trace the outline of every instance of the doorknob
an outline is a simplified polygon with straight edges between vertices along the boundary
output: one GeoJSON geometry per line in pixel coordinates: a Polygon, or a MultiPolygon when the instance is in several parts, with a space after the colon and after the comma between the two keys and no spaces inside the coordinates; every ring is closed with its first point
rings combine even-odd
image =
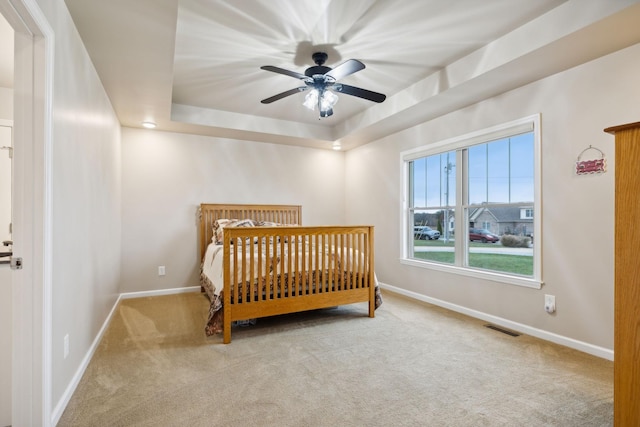
{"type": "Polygon", "coordinates": [[[19,270],[23,268],[23,259],[20,257],[11,257],[10,260],[10,268],[13,270],[19,270]]]}

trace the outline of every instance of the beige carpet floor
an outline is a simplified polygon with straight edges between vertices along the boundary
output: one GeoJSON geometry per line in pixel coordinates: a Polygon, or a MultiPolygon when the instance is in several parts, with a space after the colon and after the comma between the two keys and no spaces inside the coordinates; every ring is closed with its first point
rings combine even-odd
{"type": "Polygon", "coordinates": [[[60,421],[59,426],[477,426],[612,426],[613,409],[613,363],[528,336],[513,337],[485,327],[485,322],[386,292],[374,319],[368,318],[365,303],[261,320],[254,326],[233,327],[232,344],[222,345],[220,336],[206,338],[203,331],[208,304],[206,297],[196,293],[123,300],[60,421]]]}

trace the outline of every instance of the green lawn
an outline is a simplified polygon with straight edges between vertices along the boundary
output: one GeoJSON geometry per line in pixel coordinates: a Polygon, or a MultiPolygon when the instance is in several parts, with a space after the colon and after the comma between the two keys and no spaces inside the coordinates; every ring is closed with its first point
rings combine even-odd
{"type": "MultiPolygon", "coordinates": [[[[414,246],[418,247],[418,246],[441,247],[454,247],[454,243],[453,238],[446,242],[442,238],[438,240],[414,240],[414,246]]],[[[498,247],[502,246],[498,243],[485,243],[474,241],[476,242],[469,242],[469,247],[492,247],[493,244],[498,247]]]]}
{"type": "MultiPolygon", "coordinates": [[[[492,254],[470,253],[469,258],[470,267],[510,273],[526,276],[533,276],[533,257],[529,256],[500,254],[492,254]]],[[[414,252],[414,258],[450,264],[454,263],[454,252],[414,252]]]]}

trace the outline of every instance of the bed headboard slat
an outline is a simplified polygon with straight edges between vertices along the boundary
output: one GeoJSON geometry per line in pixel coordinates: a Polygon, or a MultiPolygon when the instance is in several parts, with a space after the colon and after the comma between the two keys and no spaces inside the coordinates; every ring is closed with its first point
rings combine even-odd
{"type": "Polygon", "coordinates": [[[216,219],[250,219],[260,221],[265,221],[290,224],[302,225],[301,205],[261,205],[239,204],[203,204],[200,205],[200,260],[204,256],[207,246],[211,241],[213,233],[213,224],[216,219]]]}

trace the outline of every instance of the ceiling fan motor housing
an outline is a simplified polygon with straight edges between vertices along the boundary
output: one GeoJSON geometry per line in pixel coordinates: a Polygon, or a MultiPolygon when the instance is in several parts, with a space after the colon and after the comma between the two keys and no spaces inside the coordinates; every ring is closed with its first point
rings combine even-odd
{"type": "Polygon", "coordinates": [[[305,75],[309,77],[313,77],[315,75],[323,75],[332,70],[330,67],[322,66],[313,66],[308,68],[307,68],[305,72],[305,75]]]}
{"type": "Polygon", "coordinates": [[[312,54],[312,58],[315,64],[321,66],[325,63],[328,58],[328,57],[327,53],[323,52],[316,52],[312,54]]]}
{"type": "Polygon", "coordinates": [[[312,58],[316,66],[309,67],[305,72],[305,76],[312,77],[315,75],[322,75],[332,70],[330,67],[322,66],[328,58],[327,54],[323,52],[317,52],[312,54],[312,58]]]}

